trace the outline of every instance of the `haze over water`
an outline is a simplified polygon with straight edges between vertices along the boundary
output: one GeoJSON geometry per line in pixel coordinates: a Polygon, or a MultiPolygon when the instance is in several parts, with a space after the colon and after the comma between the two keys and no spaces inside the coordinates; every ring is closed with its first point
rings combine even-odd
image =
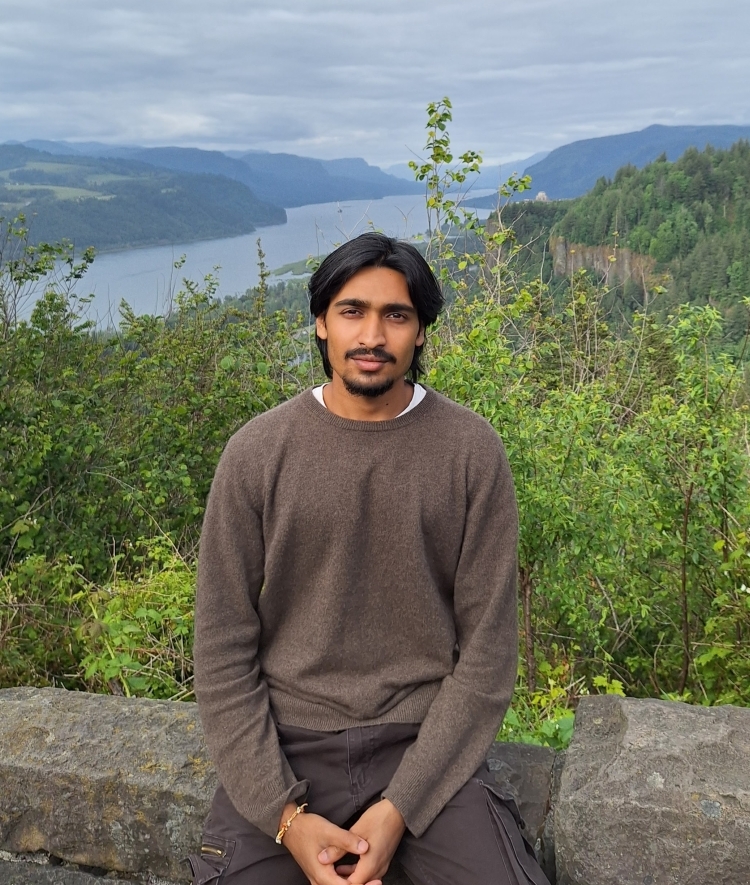
{"type": "MultiPolygon", "coordinates": [[[[117,318],[119,302],[124,299],[138,313],[159,313],[168,305],[171,293],[179,291],[183,278],[199,281],[218,265],[219,297],[241,293],[258,282],[256,240],[260,237],[267,267],[272,270],[310,256],[324,256],[340,243],[374,227],[391,236],[409,238],[427,230],[427,216],[424,196],[414,194],[373,200],[318,204],[287,209],[287,224],[263,228],[244,236],[167,246],[141,248],[99,255],[77,289],[80,294],[93,293],[94,299],[89,310],[90,317],[105,325],[109,317],[117,318]],[[173,263],[184,254],[187,258],[181,270],[174,270],[173,263]]],[[[476,190],[471,196],[479,196],[492,191],[476,190]]],[[[489,212],[479,209],[480,217],[486,217],[489,212]]],[[[279,278],[270,277],[271,284],[279,278]]]]}

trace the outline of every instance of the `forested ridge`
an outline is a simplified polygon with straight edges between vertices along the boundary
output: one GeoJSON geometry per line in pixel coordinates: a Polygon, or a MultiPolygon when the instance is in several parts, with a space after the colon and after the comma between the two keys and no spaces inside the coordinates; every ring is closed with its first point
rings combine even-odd
{"type": "MultiPolygon", "coordinates": [[[[528,274],[519,232],[503,223],[485,228],[445,196],[480,160],[471,151],[454,160],[449,141],[450,103],[430,105],[425,161],[414,170],[433,196],[426,251],[452,303],[429,337],[427,384],[486,417],[505,441],[516,484],[522,527],[519,551],[521,655],[518,691],[501,736],[564,746],[578,698],[597,691],[680,699],[702,704],[750,703],[750,515],[747,394],[740,365],[720,348],[723,318],[711,304],[680,305],[668,313],[635,312],[626,328],[608,307],[608,286],[582,271],[554,292],[541,276],[528,274]],[[449,230],[466,230],[466,250],[449,230]]],[[[232,304],[217,301],[215,279],[185,281],[170,316],[125,316],[119,330],[102,333],[88,323],[73,293],[87,270],[60,247],[28,245],[22,226],[6,225],[0,259],[0,685],[53,684],[98,691],[176,698],[192,697],[191,635],[196,550],[204,504],[217,459],[228,438],[241,424],[322,378],[304,314],[271,310],[265,268],[253,296],[232,304]],[[38,300],[28,321],[15,308],[57,260],[66,271],[38,300]]],[[[523,192],[524,180],[512,180],[505,193],[523,192]]]]}
{"type": "MultiPolygon", "coordinates": [[[[573,201],[507,208],[519,216],[525,216],[526,233],[546,238],[545,233],[562,236],[568,243],[629,249],[654,259],[656,276],[663,275],[663,291],[652,307],[667,314],[679,304],[712,305],[720,311],[725,320],[724,341],[735,344],[744,338],[748,315],[743,299],[750,295],[750,143],[741,140],[728,150],[689,150],[673,163],[663,157],[639,170],[632,165],[621,168],[612,180],[600,179],[590,193],[573,201]]],[[[643,304],[644,289],[640,281],[632,281],[626,292],[626,281],[622,280],[621,302],[629,312],[643,304]]]]}

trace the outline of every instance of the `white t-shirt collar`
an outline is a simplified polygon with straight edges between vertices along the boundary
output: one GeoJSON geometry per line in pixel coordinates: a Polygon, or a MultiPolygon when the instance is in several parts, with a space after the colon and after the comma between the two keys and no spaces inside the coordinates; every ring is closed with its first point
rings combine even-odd
{"type": "MultiPolygon", "coordinates": [[[[414,388],[412,398],[409,404],[397,417],[405,414],[417,406],[424,398],[426,394],[426,390],[421,384],[413,384],[414,388]]],[[[323,395],[323,390],[326,385],[324,384],[317,387],[313,388],[313,394],[319,403],[326,409],[326,407],[323,395]]]]}

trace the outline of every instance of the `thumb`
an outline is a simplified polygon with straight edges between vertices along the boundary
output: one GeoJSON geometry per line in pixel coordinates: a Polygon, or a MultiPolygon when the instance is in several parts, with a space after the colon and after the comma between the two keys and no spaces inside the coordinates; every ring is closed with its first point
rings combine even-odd
{"type": "Polygon", "coordinates": [[[347,853],[362,855],[369,849],[369,845],[367,841],[346,830],[336,828],[336,832],[332,834],[330,845],[318,854],[318,861],[323,864],[329,864],[334,863],[341,859],[347,853]]]}

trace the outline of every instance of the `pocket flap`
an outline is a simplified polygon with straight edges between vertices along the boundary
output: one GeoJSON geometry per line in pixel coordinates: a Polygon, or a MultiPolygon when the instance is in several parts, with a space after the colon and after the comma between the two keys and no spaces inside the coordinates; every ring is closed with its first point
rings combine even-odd
{"type": "Polygon", "coordinates": [[[192,854],[188,858],[193,874],[193,885],[206,885],[210,882],[218,880],[231,861],[235,848],[235,840],[226,839],[204,832],[201,842],[200,854],[192,854]]]}

